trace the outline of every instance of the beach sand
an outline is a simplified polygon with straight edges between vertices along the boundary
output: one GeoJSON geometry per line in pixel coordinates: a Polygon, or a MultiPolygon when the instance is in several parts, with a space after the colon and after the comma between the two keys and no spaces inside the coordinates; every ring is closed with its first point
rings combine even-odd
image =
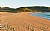
{"type": "MultiPolygon", "coordinates": [[[[8,31],[7,30],[10,31],[50,31],[50,20],[49,20],[42,18],[34,16],[33,17],[30,13],[32,12],[26,12],[14,13],[10,13],[6,12],[5,14],[5,12],[1,12],[0,15],[0,24],[5,25],[11,25],[9,26],[15,29],[10,29],[10,28],[6,30],[4,31],[8,31]]],[[[5,29],[2,30],[2,31],[4,30],[5,29]]],[[[0,31],[1,31],[1,30],[0,30],[0,31]]]]}

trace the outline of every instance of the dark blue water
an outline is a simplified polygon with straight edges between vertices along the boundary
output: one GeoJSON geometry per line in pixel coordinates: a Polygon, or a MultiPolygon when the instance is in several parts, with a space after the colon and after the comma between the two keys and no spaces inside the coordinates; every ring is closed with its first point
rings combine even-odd
{"type": "Polygon", "coordinates": [[[32,13],[33,16],[36,16],[48,19],[50,20],[50,12],[46,12],[44,13],[32,13]]]}

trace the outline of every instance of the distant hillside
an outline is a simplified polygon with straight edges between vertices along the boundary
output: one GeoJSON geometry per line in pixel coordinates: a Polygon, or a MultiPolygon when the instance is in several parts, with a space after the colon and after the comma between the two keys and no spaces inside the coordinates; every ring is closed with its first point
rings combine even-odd
{"type": "Polygon", "coordinates": [[[13,8],[5,7],[1,8],[0,6],[0,12],[50,12],[50,7],[38,6],[34,6],[30,7],[25,7],[15,8],[17,9],[13,8]]]}
{"type": "Polygon", "coordinates": [[[16,12],[16,9],[7,7],[0,7],[0,12],[16,12]]]}
{"type": "Polygon", "coordinates": [[[39,6],[36,6],[32,7],[21,7],[16,9],[18,13],[19,12],[50,12],[50,7],[39,6]]]}

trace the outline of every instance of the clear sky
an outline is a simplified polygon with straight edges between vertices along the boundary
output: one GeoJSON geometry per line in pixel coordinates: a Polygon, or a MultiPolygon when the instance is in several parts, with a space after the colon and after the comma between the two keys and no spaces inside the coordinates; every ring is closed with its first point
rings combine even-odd
{"type": "Polygon", "coordinates": [[[20,7],[31,6],[50,6],[50,0],[0,0],[0,6],[4,7],[5,6],[12,7],[17,8],[15,7],[20,7]]]}

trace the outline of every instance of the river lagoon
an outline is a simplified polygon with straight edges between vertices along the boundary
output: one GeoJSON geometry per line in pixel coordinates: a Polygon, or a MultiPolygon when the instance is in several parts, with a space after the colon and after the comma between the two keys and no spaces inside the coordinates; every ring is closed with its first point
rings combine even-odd
{"type": "Polygon", "coordinates": [[[48,19],[49,21],[50,19],[50,12],[43,12],[41,13],[38,12],[30,14],[33,16],[36,16],[48,19]]]}

